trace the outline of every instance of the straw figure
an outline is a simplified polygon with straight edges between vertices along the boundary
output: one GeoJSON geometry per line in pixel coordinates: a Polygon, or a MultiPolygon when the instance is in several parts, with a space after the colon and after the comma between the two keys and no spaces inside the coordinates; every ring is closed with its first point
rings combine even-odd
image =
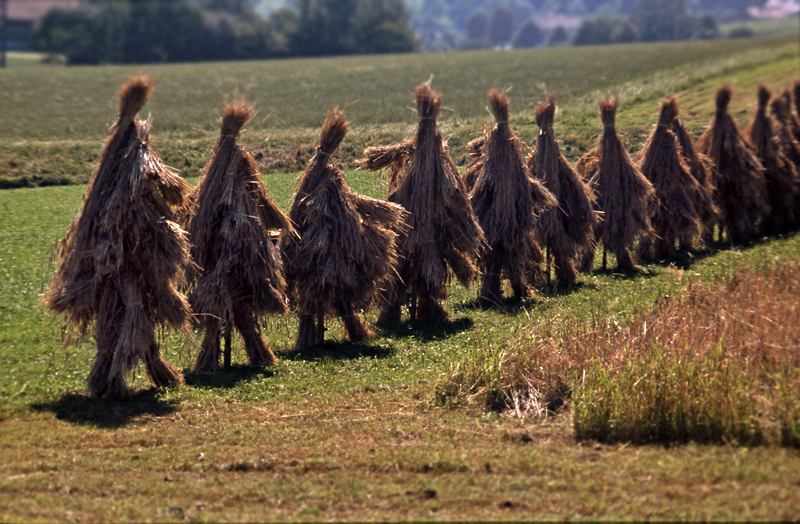
{"type": "Polygon", "coordinates": [[[150,121],[136,121],[135,117],[152,93],[154,83],[147,77],[138,77],[125,84],[120,91],[120,115],[111,128],[85,195],[82,208],[57,245],[54,257],[59,264],[44,299],[49,308],[64,314],[66,324],[82,331],[94,324],[97,355],[88,379],[88,390],[94,398],[121,398],[128,394],[124,375],[142,361],[154,384],[159,387],[183,384],[183,375],[162,359],[154,331],[155,327],[177,327],[191,337],[186,326],[192,313],[186,299],[176,288],[182,278],[182,268],[190,263],[189,246],[184,232],[174,221],[170,206],[180,206],[188,186],[180,177],[167,168],[149,147],[150,121]]]}
{"type": "MultiPolygon", "coordinates": [[[[642,174],[639,168],[634,164],[615,129],[615,122],[619,98],[602,100],[599,104],[604,130],[598,146],[583,157],[577,167],[582,177],[596,191],[598,208],[603,212],[603,220],[596,229],[596,237],[604,246],[603,267],[606,267],[606,251],[613,253],[617,260],[617,267],[623,270],[633,270],[635,266],[631,252],[637,237],[653,234],[649,218],[649,209],[655,196],[652,185],[642,174]]],[[[581,268],[591,267],[594,250],[586,250],[581,268]]]]}
{"type": "Polygon", "coordinates": [[[740,243],[750,240],[757,234],[761,222],[770,212],[764,177],[764,169],[751,147],[740,131],[738,126],[729,114],[727,110],[732,94],[730,87],[724,86],[716,91],[716,110],[714,119],[698,140],[697,149],[711,158],[717,167],[719,177],[717,185],[722,214],[722,225],[732,243],[740,243]]]}
{"type": "Polygon", "coordinates": [[[556,96],[549,92],[545,102],[539,104],[535,111],[536,122],[540,129],[535,150],[531,151],[527,162],[531,175],[542,182],[557,200],[557,205],[543,212],[540,217],[540,239],[554,261],[557,282],[564,284],[574,284],[578,277],[574,262],[578,254],[594,249],[593,230],[600,218],[600,214],[595,208],[596,201],[594,193],[574,171],[561,152],[553,131],[553,126],[557,105],[556,96]]]}
{"type": "MultiPolygon", "coordinates": [[[[477,274],[476,261],[480,245],[484,242],[483,234],[470,205],[466,189],[436,127],[436,121],[442,105],[442,96],[434,91],[425,83],[415,89],[416,104],[420,120],[416,135],[413,140],[413,151],[405,160],[396,185],[389,193],[388,200],[400,204],[409,212],[408,223],[410,230],[399,238],[399,250],[402,257],[398,265],[398,272],[384,296],[384,303],[378,322],[383,325],[400,323],[401,307],[407,288],[412,292],[411,319],[432,322],[448,319],[448,315],[439,302],[446,299],[449,280],[448,266],[463,285],[469,286],[477,274]]],[[[388,149],[400,150],[408,147],[408,141],[388,149]]],[[[370,150],[366,159],[361,162],[363,166],[370,166],[370,150]]]]}
{"type": "Polygon", "coordinates": [[[192,243],[191,255],[199,270],[190,273],[190,280],[195,286],[189,298],[198,323],[204,330],[204,338],[193,370],[199,372],[213,372],[219,369],[220,335],[225,337],[225,367],[229,367],[231,358],[231,338],[234,328],[240,332],[251,365],[273,365],[276,359],[261,334],[259,324],[267,313],[288,313],[288,302],[281,258],[269,235],[269,230],[283,230],[285,235],[293,235],[294,231],[288,218],[272,201],[259,177],[258,169],[251,154],[237,142],[243,128],[252,118],[254,109],[241,100],[226,106],[221,123],[221,133],[200,182],[193,192],[195,203],[186,226],[192,243]]]}
{"type": "Polygon", "coordinates": [[[348,126],[341,110],[333,109],[328,114],[322,129],[318,148],[299,180],[290,215],[300,236],[283,235],[280,242],[287,277],[299,317],[298,335],[295,348],[299,350],[323,343],[325,315],[336,314],[342,318],[346,335],[352,341],[362,340],[372,335],[372,330],[358,315],[356,310],[368,305],[394,271],[397,260],[397,240],[400,233],[405,231],[405,211],[400,205],[364,197],[353,192],[346,186],[342,172],[331,163],[331,158],[345,136],[348,126]]]}
{"type": "MultiPolygon", "coordinates": [[[[707,156],[697,151],[692,139],[681,118],[677,115],[672,125],[672,131],[677,138],[681,153],[690,169],[690,173],[697,183],[696,190],[690,194],[700,222],[700,238],[705,244],[713,240],[714,227],[719,223],[721,216],[716,186],[718,175],[714,162],[707,156]]],[[[690,235],[681,233],[679,237],[679,245],[681,249],[688,250],[693,247],[693,239],[690,235]]]]}
{"type": "Polygon", "coordinates": [[[800,170],[800,144],[793,131],[793,118],[796,116],[791,113],[791,94],[787,88],[781,95],[774,98],[770,104],[771,111],[776,127],[775,132],[775,136],[781,149],[786,156],[800,170]]]}
{"type": "Polygon", "coordinates": [[[795,109],[794,113],[791,112],[791,96],[787,101],[788,110],[791,114],[792,125],[792,129],[796,139],[800,142],[800,80],[798,80],[794,83],[793,90],[793,98],[795,109]]]}
{"type": "Polygon", "coordinates": [[[758,108],[754,119],[745,129],[745,135],[750,141],[758,158],[764,168],[764,174],[769,204],[771,209],[764,221],[764,232],[768,234],[775,233],[783,230],[794,222],[794,209],[797,197],[797,182],[798,176],[796,166],[788,159],[777,138],[777,122],[767,114],[767,109],[772,93],[764,84],[758,86],[758,108]]]}
{"type": "Polygon", "coordinates": [[[669,96],[662,103],[658,124],[646,142],[642,150],[636,157],[643,174],[652,184],[657,198],[651,202],[650,220],[655,234],[651,237],[641,237],[638,252],[643,259],[654,256],[659,259],[666,259],[674,256],[676,239],[681,237],[690,239],[700,231],[700,223],[692,195],[699,192],[699,184],[691,175],[690,168],[683,157],[678,139],[671,129],[678,114],[678,104],[675,96],[669,96]]]}
{"type": "Polygon", "coordinates": [[[555,198],[540,182],[529,177],[522,155],[522,143],[509,127],[509,100],[503,92],[493,89],[488,94],[491,111],[497,122],[489,133],[483,147],[484,160],[470,195],[470,202],[487,240],[480,252],[480,266],[482,273],[482,285],[479,298],[485,302],[496,302],[502,299],[501,279],[504,275],[509,279],[515,296],[520,298],[528,295],[527,268],[529,264],[539,265],[543,260],[542,251],[536,237],[539,214],[556,206],[555,198]]]}

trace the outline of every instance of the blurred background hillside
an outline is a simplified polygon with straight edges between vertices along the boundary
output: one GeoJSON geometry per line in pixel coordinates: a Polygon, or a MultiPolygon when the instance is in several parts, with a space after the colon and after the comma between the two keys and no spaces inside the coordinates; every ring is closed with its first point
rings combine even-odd
{"type": "Polygon", "coordinates": [[[799,0],[0,0],[0,7],[4,7],[3,39],[8,50],[42,52],[47,60],[75,64],[174,62],[362,54],[493,49],[570,45],[589,45],[754,36],[764,34],[798,33],[800,4],[799,0]]]}

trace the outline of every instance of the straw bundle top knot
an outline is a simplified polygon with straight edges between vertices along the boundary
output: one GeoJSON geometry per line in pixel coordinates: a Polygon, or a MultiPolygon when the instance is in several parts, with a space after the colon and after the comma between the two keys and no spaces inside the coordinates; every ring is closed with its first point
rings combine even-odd
{"type": "Polygon", "coordinates": [[[548,93],[545,101],[538,104],[535,110],[535,117],[537,125],[542,129],[549,128],[553,126],[555,114],[557,106],[556,97],[554,93],[548,93]]]}
{"type": "Polygon", "coordinates": [[[771,90],[764,84],[760,84],[758,87],[758,104],[760,109],[766,108],[768,103],[772,96],[771,90]]]}
{"type": "Polygon", "coordinates": [[[142,108],[148,100],[153,91],[154,85],[152,79],[148,76],[139,76],[131,79],[130,81],[123,85],[120,91],[120,113],[119,118],[121,122],[132,122],[137,114],[142,108]]]}
{"type": "Polygon", "coordinates": [[[668,96],[662,103],[661,111],[658,124],[660,126],[668,128],[672,126],[673,121],[678,117],[678,103],[677,98],[673,96],[668,96]]]}
{"type": "Polygon", "coordinates": [[[322,127],[318,151],[324,155],[329,156],[333,154],[342,142],[348,130],[348,124],[345,118],[343,111],[337,107],[333,107],[328,113],[325,121],[322,127]]]}
{"type": "Polygon", "coordinates": [[[254,108],[242,99],[228,104],[225,108],[221,123],[221,137],[228,138],[238,139],[244,126],[251,120],[254,115],[254,108]]]}
{"type": "Polygon", "coordinates": [[[420,120],[436,120],[440,111],[442,103],[442,94],[433,91],[427,83],[423,83],[416,87],[414,92],[416,104],[420,120]]]}
{"type": "Polygon", "coordinates": [[[601,116],[601,118],[604,128],[613,128],[615,124],[616,115],[619,103],[619,97],[614,97],[616,98],[601,100],[599,104],[601,116]]]}
{"type": "Polygon", "coordinates": [[[508,124],[509,118],[509,109],[510,103],[508,98],[505,93],[497,89],[493,89],[488,92],[488,96],[490,105],[490,109],[496,120],[497,124],[508,124]]]}
{"type": "Polygon", "coordinates": [[[732,92],[731,88],[727,86],[723,86],[718,89],[716,93],[716,105],[717,111],[726,111],[732,96],[732,92]]]}

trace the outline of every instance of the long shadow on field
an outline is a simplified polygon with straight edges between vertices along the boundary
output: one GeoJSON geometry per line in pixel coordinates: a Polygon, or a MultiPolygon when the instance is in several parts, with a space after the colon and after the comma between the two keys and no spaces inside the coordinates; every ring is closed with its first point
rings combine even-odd
{"type": "Polygon", "coordinates": [[[185,372],[185,384],[198,388],[213,389],[231,389],[236,387],[239,383],[247,381],[257,377],[261,377],[268,378],[274,376],[274,371],[256,366],[236,365],[232,365],[229,369],[222,369],[213,373],[207,373],[185,372]]]}
{"type": "Polygon", "coordinates": [[[282,355],[281,358],[293,361],[352,360],[365,357],[381,359],[388,357],[395,353],[395,348],[388,346],[384,346],[345,342],[339,343],[328,341],[320,345],[314,347],[291,351],[282,355]]]}
{"type": "MultiPolygon", "coordinates": [[[[412,337],[424,341],[444,340],[455,334],[471,329],[475,322],[470,317],[460,317],[455,319],[443,321],[432,324],[408,321],[392,326],[387,326],[382,329],[383,335],[398,338],[407,338],[412,337]]],[[[469,309],[468,305],[463,309],[469,309]]]]}
{"type": "Polygon", "coordinates": [[[32,409],[43,412],[48,411],[54,413],[57,419],[76,424],[94,426],[98,428],[112,429],[125,426],[137,418],[147,415],[157,417],[169,415],[177,411],[178,407],[177,401],[165,401],[158,397],[159,389],[152,388],[134,394],[126,400],[117,400],[95,399],[84,395],[69,393],[56,400],[49,402],[36,403],[31,405],[32,409]]]}
{"type": "Polygon", "coordinates": [[[596,290],[599,289],[597,285],[593,283],[582,281],[569,285],[557,283],[554,281],[549,284],[545,283],[538,288],[539,292],[548,297],[552,297],[567,296],[581,291],[588,288],[596,290]]]}

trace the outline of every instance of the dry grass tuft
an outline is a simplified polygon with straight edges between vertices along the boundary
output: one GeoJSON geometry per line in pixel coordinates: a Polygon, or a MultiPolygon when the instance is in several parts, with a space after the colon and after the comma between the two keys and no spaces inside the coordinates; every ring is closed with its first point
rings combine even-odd
{"type": "Polygon", "coordinates": [[[529,177],[522,155],[522,143],[509,126],[509,101],[505,93],[493,88],[488,94],[491,110],[497,122],[489,133],[483,148],[484,160],[470,195],[470,203],[487,240],[480,253],[480,263],[482,274],[481,300],[491,303],[502,301],[502,291],[501,282],[504,275],[509,279],[516,297],[526,297],[529,289],[528,274],[539,272],[530,270],[532,265],[535,269],[543,260],[543,255],[537,239],[538,215],[552,208],[556,203],[555,199],[542,183],[529,177]]]}
{"type": "Polygon", "coordinates": [[[513,411],[521,415],[544,416],[571,402],[577,438],[605,441],[738,443],[743,445],[772,444],[800,447],[800,403],[795,392],[800,388],[800,282],[796,278],[800,263],[792,260],[761,271],[739,271],[727,282],[708,285],[690,281],[681,295],[665,297],[648,312],[623,325],[611,318],[602,318],[593,326],[563,318],[557,325],[543,324],[500,348],[488,348],[455,365],[447,381],[439,388],[443,398],[476,400],[491,408],[513,411]]]}
{"type": "Polygon", "coordinates": [[[97,355],[88,380],[88,389],[93,397],[117,398],[126,396],[125,374],[142,361],[156,386],[178,385],[184,381],[181,373],[162,360],[154,331],[156,327],[178,327],[191,339],[187,326],[191,313],[187,299],[176,289],[183,279],[183,268],[190,264],[189,247],[185,233],[175,222],[171,206],[181,206],[188,185],[164,164],[149,146],[150,122],[134,120],[152,92],[153,84],[149,77],[137,77],[123,86],[120,92],[120,110],[118,119],[111,128],[85,194],[82,208],[57,245],[54,257],[59,264],[44,299],[50,309],[64,314],[65,323],[83,333],[94,323],[97,355]]]}

